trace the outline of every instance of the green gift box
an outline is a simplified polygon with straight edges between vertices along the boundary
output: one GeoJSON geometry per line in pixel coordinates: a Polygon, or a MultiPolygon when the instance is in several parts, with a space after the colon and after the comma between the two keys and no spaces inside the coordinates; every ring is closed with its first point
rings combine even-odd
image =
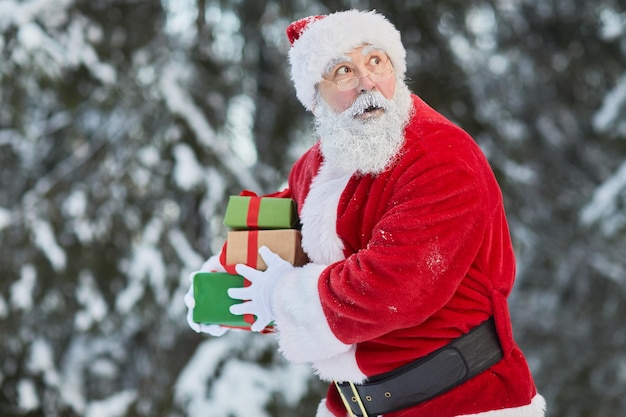
{"type": "MultiPolygon", "coordinates": [[[[230,306],[244,302],[230,298],[227,293],[229,288],[241,288],[245,286],[245,278],[239,275],[232,274],[221,272],[197,272],[193,274],[193,289],[195,304],[192,314],[193,321],[198,323],[211,324],[217,324],[229,327],[244,329],[249,330],[251,325],[256,319],[254,315],[238,315],[232,314],[229,310],[230,306]]],[[[272,323],[262,332],[271,332],[273,328],[272,323]]]]}
{"type": "Polygon", "coordinates": [[[289,229],[295,229],[299,228],[299,221],[294,200],[289,198],[264,197],[248,196],[230,196],[224,219],[224,224],[230,228],[236,230],[289,229]]]}
{"type": "Polygon", "coordinates": [[[235,327],[245,327],[249,328],[251,323],[246,321],[247,315],[234,315],[229,310],[230,306],[241,303],[241,300],[234,300],[227,295],[227,289],[235,287],[240,288],[244,286],[244,277],[237,275],[219,272],[195,272],[193,278],[193,288],[195,303],[193,311],[193,321],[198,323],[213,324],[218,324],[235,327]]]}

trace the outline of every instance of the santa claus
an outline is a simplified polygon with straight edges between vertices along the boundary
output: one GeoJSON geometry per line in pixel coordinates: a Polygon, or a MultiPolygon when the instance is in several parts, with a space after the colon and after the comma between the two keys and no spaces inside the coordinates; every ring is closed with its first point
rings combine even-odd
{"type": "MultiPolygon", "coordinates": [[[[289,26],[291,74],[299,101],[314,114],[318,142],[296,162],[289,176],[289,189],[280,194],[296,200],[302,224],[302,245],[312,263],[296,268],[265,248],[259,251],[269,268],[262,272],[240,264],[236,271],[252,282],[249,287],[229,290],[230,297],[247,301],[230,308],[234,314],[253,314],[257,318],[251,330],[260,331],[273,320],[280,351],[290,361],[310,364],[321,378],[330,382],[327,398],[320,403],[316,416],[454,417],[459,416],[507,417],[543,417],[546,403],[537,392],[524,356],[513,339],[507,301],[515,276],[515,261],[500,190],[487,161],[471,137],[415,96],[405,86],[405,51],[397,29],[379,13],[352,10],[303,19],[289,26]]],[[[194,329],[216,335],[224,332],[223,328],[189,322],[194,329]]],[[[206,263],[205,269],[221,270],[216,256],[206,263]]]]}

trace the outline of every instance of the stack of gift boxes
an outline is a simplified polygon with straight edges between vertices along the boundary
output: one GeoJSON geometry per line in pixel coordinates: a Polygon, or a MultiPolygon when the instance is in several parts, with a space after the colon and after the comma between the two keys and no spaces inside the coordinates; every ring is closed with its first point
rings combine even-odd
{"type": "Polygon", "coordinates": [[[308,262],[307,255],[302,251],[299,223],[295,202],[290,198],[260,197],[253,195],[230,196],[225,215],[224,223],[230,230],[220,256],[220,262],[227,272],[195,272],[192,279],[195,303],[193,311],[193,320],[198,323],[215,324],[248,330],[255,319],[252,315],[235,315],[229,312],[229,307],[243,301],[233,300],[227,294],[228,288],[248,286],[249,282],[235,272],[235,265],[244,264],[259,270],[266,270],[267,267],[257,252],[260,247],[265,246],[285,260],[296,266],[302,266],[308,262]]]}

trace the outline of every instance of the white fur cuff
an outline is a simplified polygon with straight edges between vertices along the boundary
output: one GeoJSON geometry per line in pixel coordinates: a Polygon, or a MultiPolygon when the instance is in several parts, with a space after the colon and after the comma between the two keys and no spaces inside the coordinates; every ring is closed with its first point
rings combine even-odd
{"type": "Polygon", "coordinates": [[[459,416],[457,417],[544,417],[545,415],[546,404],[545,400],[541,395],[537,394],[532,400],[530,404],[523,406],[491,411],[475,414],[459,416]]]}
{"type": "Polygon", "coordinates": [[[312,362],[329,358],[348,351],[352,345],[345,344],[336,338],[328,324],[321,305],[318,289],[318,280],[321,273],[326,267],[322,265],[309,264],[299,268],[294,269],[295,274],[284,277],[273,294],[274,318],[277,325],[278,333],[277,333],[280,350],[287,359],[295,363],[312,362]]]}

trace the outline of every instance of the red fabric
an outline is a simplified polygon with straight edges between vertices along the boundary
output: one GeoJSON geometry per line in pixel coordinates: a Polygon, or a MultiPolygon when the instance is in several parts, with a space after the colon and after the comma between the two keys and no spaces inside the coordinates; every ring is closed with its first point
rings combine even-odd
{"type": "Polygon", "coordinates": [[[249,230],[248,233],[247,249],[246,260],[246,265],[256,269],[257,268],[258,252],[258,230],[249,230]]]}
{"type": "Polygon", "coordinates": [[[293,45],[296,40],[298,40],[310,24],[327,16],[324,15],[316,15],[303,18],[293,22],[286,28],[286,33],[291,45],[293,45]]]}
{"type": "MultiPolygon", "coordinates": [[[[512,288],[515,272],[515,260],[499,187],[483,154],[472,138],[414,96],[415,114],[406,129],[406,142],[401,156],[393,168],[377,176],[351,177],[340,199],[337,216],[337,232],[344,244],[346,259],[328,267],[320,277],[318,287],[324,313],[335,336],[344,343],[356,345],[356,357],[359,368],[368,376],[385,372],[424,356],[494,315],[505,358],[489,370],[444,395],[415,407],[386,415],[392,417],[453,416],[527,405],[536,392],[526,361],[513,339],[506,299],[512,288]]],[[[301,208],[322,160],[317,144],[295,164],[289,178],[291,196],[301,208]]],[[[328,406],[338,417],[346,414],[332,384],[328,396],[328,406]]]]}
{"type": "Polygon", "coordinates": [[[249,229],[258,229],[258,220],[260,208],[261,200],[260,198],[251,198],[249,203],[247,215],[246,223],[249,229]]]}
{"type": "Polygon", "coordinates": [[[222,247],[219,257],[220,263],[228,273],[232,274],[237,275],[235,268],[236,265],[230,265],[226,263],[226,255],[228,242],[226,241],[225,241],[222,247]]]}

